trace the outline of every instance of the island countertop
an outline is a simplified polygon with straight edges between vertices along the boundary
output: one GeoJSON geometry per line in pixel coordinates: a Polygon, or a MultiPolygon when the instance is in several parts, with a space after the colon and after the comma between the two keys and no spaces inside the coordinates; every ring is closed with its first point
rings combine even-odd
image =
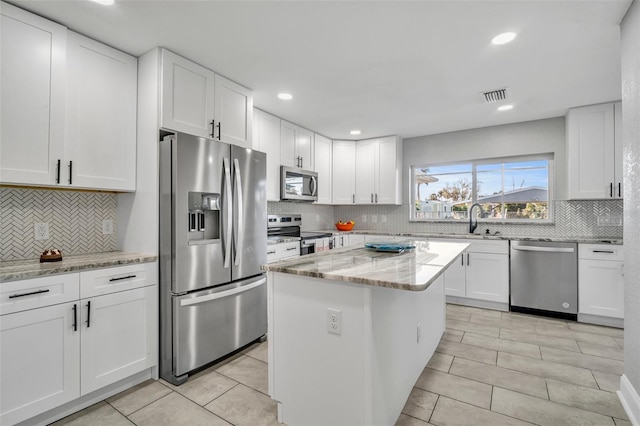
{"type": "Polygon", "coordinates": [[[336,249],[315,254],[263,265],[264,271],[270,271],[382,287],[413,291],[422,291],[429,287],[458,257],[469,245],[465,243],[416,240],[408,239],[407,243],[414,245],[415,249],[399,253],[378,252],[364,247],[336,249]]]}

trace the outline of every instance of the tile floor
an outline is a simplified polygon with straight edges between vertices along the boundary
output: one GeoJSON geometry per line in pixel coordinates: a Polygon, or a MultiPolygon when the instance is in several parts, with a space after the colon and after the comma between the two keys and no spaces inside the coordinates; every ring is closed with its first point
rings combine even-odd
{"type": "MultiPolygon", "coordinates": [[[[623,370],[623,330],[538,317],[453,305],[447,306],[447,329],[435,354],[419,378],[395,426],[437,425],[442,426],[465,425],[598,425],[624,426],[630,424],[615,393],[623,370]]],[[[71,425],[111,426],[120,425],[158,426],[169,425],[278,425],[276,405],[267,395],[267,342],[254,345],[231,359],[201,372],[178,388],[160,380],[146,382],[57,422],[54,426],[71,425]]]]}

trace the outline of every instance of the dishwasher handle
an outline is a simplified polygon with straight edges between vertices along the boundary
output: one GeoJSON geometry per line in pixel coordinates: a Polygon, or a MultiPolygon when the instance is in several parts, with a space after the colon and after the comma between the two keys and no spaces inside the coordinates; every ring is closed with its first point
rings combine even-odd
{"type": "Polygon", "coordinates": [[[520,251],[544,252],[568,253],[572,253],[576,250],[571,247],[566,248],[564,247],[555,247],[533,246],[512,246],[512,249],[520,251]]]}
{"type": "Polygon", "coordinates": [[[180,301],[180,306],[187,306],[202,303],[209,301],[215,300],[245,292],[265,284],[267,282],[266,278],[262,278],[256,282],[238,287],[232,289],[214,293],[203,296],[186,299],[180,301]]]}

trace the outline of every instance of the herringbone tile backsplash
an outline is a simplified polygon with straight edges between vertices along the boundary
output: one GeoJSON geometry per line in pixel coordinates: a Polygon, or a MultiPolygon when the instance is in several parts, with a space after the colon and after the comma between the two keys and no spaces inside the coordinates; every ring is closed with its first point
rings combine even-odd
{"type": "Polygon", "coordinates": [[[117,194],[107,193],[9,188],[0,188],[0,222],[1,226],[0,257],[1,261],[35,258],[39,257],[43,250],[54,248],[59,249],[66,255],[102,252],[116,250],[117,220],[117,194]],[[49,223],[49,239],[36,241],[34,227],[37,222],[49,223]],[[102,221],[105,219],[112,219],[114,227],[114,234],[102,235],[102,221]]]}

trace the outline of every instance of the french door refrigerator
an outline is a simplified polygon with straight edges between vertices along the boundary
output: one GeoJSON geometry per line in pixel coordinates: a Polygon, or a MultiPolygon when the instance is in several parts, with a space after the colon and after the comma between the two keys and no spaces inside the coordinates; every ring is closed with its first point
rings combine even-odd
{"type": "Polygon", "coordinates": [[[202,367],[265,335],[267,329],[266,294],[266,278],[260,267],[266,262],[266,154],[212,140],[181,133],[169,133],[160,140],[159,148],[160,300],[160,377],[174,384],[180,384],[187,380],[189,373],[202,367]]]}

